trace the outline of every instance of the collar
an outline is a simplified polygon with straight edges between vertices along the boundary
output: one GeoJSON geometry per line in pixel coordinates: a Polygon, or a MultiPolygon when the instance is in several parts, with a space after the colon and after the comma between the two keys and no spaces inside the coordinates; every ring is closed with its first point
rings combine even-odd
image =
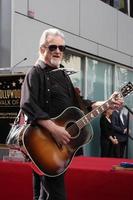
{"type": "Polygon", "coordinates": [[[48,71],[55,70],[55,71],[61,68],[62,69],[65,67],[61,64],[59,68],[55,69],[57,68],[54,68],[47,64],[43,61],[39,59],[39,61],[38,59],[35,65],[35,66],[38,65],[43,69],[46,68],[48,71]]]}

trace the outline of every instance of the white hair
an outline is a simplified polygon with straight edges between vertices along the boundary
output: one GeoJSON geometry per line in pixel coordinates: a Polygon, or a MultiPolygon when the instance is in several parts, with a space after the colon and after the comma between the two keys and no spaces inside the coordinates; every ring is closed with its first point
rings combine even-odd
{"type": "Polygon", "coordinates": [[[59,30],[55,28],[51,28],[46,30],[42,33],[39,44],[39,48],[40,47],[46,43],[47,42],[47,38],[49,35],[54,36],[60,36],[65,42],[65,38],[63,33],[59,30]]]}

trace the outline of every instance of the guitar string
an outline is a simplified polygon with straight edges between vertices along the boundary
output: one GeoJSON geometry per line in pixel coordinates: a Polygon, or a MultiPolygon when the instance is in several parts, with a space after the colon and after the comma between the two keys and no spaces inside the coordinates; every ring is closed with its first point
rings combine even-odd
{"type": "Polygon", "coordinates": [[[106,102],[101,106],[105,109],[103,111],[103,108],[102,110],[100,105],[98,108],[97,108],[93,110],[89,113],[87,115],[83,116],[73,124],[66,129],[68,132],[72,130],[70,129],[73,129],[75,125],[76,124],[79,129],[82,129],[86,123],[87,124],[92,118],[98,116],[96,115],[99,114],[99,110],[102,114],[102,112],[107,108],[108,108],[110,103],[111,103],[111,99],[108,99],[110,100],[106,100],[108,101],[106,102]],[[101,112],[100,110],[101,109],[101,112]],[[91,116],[92,114],[92,117],[91,116]]]}

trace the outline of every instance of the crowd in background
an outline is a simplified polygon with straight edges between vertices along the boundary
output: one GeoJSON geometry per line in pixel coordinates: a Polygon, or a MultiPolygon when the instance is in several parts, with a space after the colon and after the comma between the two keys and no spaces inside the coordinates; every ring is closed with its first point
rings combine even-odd
{"type": "Polygon", "coordinates": [[[125,115],[123,111],[123,108],[113,111],[113,110],[109,108],[108,110],[107,110],[101,115],[100,122],[101,135],[100,139],[101,149],[101,157],[111,157],[122,158],[124,157],[128,139],[128,115],[125,115]]]}

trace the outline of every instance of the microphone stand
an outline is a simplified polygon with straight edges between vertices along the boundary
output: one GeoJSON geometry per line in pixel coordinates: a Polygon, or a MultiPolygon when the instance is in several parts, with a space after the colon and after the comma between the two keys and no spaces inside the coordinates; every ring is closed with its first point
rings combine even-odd
{"type": "Polygon", "coordinates": [[[12,73],[13,69],[21,63],[26,60],[28,59],[26,58],[23,59],[14,65],[15,66],[10,67],[0,68],[0,71],[7,71],[11,73],[12,73]]]}
{"type": "Polygon", "coordinates": [[[13,69],[21,63],[26,60],[28,59],[26,58],[23,59],[10,68],[11,72],[12,72],[13,69]]]}
{"type": "Polygon", "coordinates": [[[133,115],[133,111],[126,105],[123,106],[133,115]]]}

